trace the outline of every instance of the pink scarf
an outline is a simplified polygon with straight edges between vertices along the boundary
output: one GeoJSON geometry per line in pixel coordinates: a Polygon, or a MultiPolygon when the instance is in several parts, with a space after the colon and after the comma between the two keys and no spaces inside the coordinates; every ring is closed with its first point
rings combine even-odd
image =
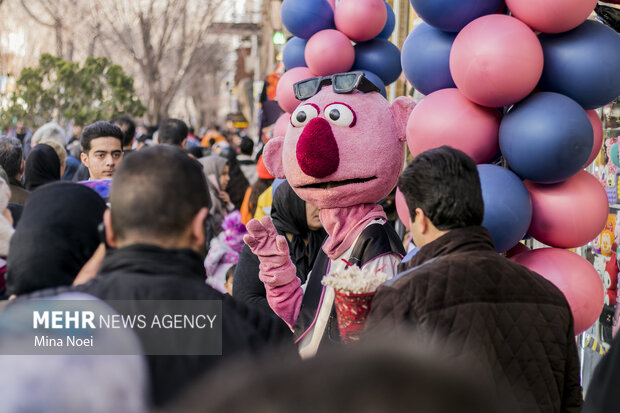
{"type": "Polygon", "coordinates": [[[387,220],[385,213],[380,205],[372,204],[361,204],[349,207],[339,208],[321,209],[319,217],[324,228],[329,235],[322,248],[329,258],[334,260],[341,256],[345,251],[351,247],[356,238],[367,225],[372,221],[376,219],[382,219],[387,220]]]}

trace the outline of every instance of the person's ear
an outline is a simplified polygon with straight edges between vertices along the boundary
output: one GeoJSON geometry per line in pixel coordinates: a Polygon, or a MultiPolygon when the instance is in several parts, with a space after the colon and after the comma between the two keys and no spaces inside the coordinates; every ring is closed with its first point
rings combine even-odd
{"type": "Polygon", "coordinates": [[[205,221],[207,218],[209,212],[207,208],[203,206],[194,217],[191,223],[191,233],[193,240],[195,240],[197,245],[201,245],[206,242],[205,225],[205,221]]]}
{"type": "Polygon", "coordinates": [[[80,158],[82,163],[87,167],[88,167],[88,155],[86,153],[82,152],[81,151],[80,158]]]}
{"type": "Polygon", "coordinates": [[[118,248],[118,242],[112,226],[111,213],[110,209],[106,209],[103,216],[103,220],[105,228],[105,237],[107,245],[111,248],[118,248]]]}
{"type": "Polygon", "coordinates": [[[411,222],[411,226],[416,226],[417,231],[421,234],[425,234],[428,230],[428,219],[425,214],[423,210],[420,208],[416,208],[415,211],[415,217],[413,221],[411,222]]]}

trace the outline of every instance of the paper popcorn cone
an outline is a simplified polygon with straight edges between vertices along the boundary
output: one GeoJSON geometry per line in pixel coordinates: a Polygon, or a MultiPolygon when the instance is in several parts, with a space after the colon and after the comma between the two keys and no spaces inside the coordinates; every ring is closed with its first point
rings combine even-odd
{"type": "Polygon", "coordinates": [[[338,325],[342,341],[347,344],[353,343],[359,339],[365,324],[366,319],[370,311],[372,298],[375,292],[358,294],[353,294],[335,290],[335,302],[338,325]]]}

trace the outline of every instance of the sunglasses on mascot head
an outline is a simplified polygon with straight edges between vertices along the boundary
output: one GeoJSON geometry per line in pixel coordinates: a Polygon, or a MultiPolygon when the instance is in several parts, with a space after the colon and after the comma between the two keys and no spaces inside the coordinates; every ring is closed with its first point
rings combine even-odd
{"type": "Polygon", "coordinates": [[[315,77],[303,80],[298,82],[293,85],[295,97],[299,100],[306,100],[317,94],[323,86],[331,84],[335,93],[342,94],[350,93],[354,90],[358,90],[364,93],[375,92],[380,92],[380,90],[376,85],[366,78],[364,72],[355,71],[353,72],[341,73],[323,77],[315,77]]]}

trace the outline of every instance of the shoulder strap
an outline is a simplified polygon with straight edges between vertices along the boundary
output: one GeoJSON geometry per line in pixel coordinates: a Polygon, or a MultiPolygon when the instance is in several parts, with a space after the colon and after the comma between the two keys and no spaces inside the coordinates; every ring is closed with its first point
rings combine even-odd
{"type": "Polygon", "coordinates": [[[328,269],[330,260],[324,252],[320,249],[311,271],[311,275],[308,279],[305,291],[303,296],[301,308],[296,323],[294,331],[295,339],[299,338],[312,324],[318,311],[324,287],[321,282],[328,269]]]}
{"type": "Polygon", "coordinates": [[[404,257],[405,253],[403,244],[390,224],[386,222],[385,224],[374,223],[368,226],[364,229],[358,238],[349,258],[349,262],[353,265],[362,266],[367,262],[380,255],[390,252],[397,253],[404,257]]]}

